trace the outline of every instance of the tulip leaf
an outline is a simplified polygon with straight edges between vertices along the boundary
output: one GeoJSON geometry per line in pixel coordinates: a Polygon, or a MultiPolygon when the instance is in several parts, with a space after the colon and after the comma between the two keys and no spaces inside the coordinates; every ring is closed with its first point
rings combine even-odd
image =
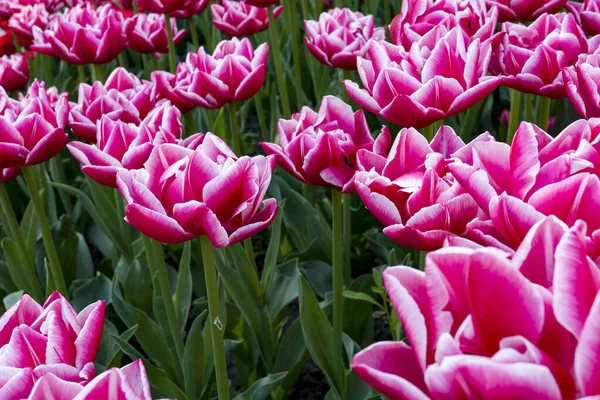
{"type": "Polygon", "coordinates": [[[267,249],[261,279],[261,285],[264,291],[268,292],[272,282],[275,270],[281,249],[281,230],[283,214],[283,210],[285,206],[285,198],[279,204],[279,210],[271,227],[271,235],[267,249]]]}
{"type": "Polygon", "coordinates": [[[16,244],[12,239],[6,237],[2,240],[1,244],[7,268],[10,275],[17,288],[21,288],[20,289],[29,287],[28,283],[24,274],[21,272],[23,260],[16,244]]]}
{"type": "Polygon", "coordinates": [[[8,266],[4,260],[0,260],[0,289],[6,293],[10,293],[18,290],[14,283],[12,279],[8,270],[8,266]]]}
{"type": "Polygon", "coordinates": [[[3,297],[3,302],[4,308],[8,310],[11,307],[21,299],[24,293],[23,290],[18,290],[20,291],[13,292],[3,297]]]}
{"type": "Polygon", "coordinates": [[[297,258],[285,263],[278,265],[275,271],[273,281],[267,296],[268,301],[267,305],[271,318],[273,319],[291,302],[298,297],[298,277],[299,271],[297,258]]]}
{"type": "Polygon", "coordinates": [[[343,392],[345,376],[343,374],[343,359],[334,359],[332,351],[333,345],[332,336],[333,338],[332,328],[324,312],[320,307],[314,294],[308,283],[304,277],[300,275],[300,294],[299,298],[300,308],[300,316],[304,338],[308,349],[314,361],[317,365],[324,373],[332,389],[336,391],[337,397],[343,392]]]}
{"type": "Polygon", "coordinates": [[[205,309],[194,321],[189,331],[185,345],[183,362],[184,370],[184,379],[186,391],[192,399],[198,398],[199,393],[204,381],[204,349],[202,327],[203,323],[208,313],[205,309]]]}
{"type": "Polygon", "coordinates": [[[305,341],[303,335],[302,327],[300,319],[296,319],[288,328],[280,340],[277,350],[277,354],[273,370],[276,372],[287,371],[287,374],[284,379],[280,384],[276,391],[275,399],[279,399],[288,398],[287,394],[293,387],[304,368],[305,363],[308,358],[308,354],[305,341]]]}
{"type": "Polygon", "coordinates": [[[256,381],[244,392],[234,397],[234,400],[263,400],[269,398],[271,392],[285,376],[287,374],[284,372],[280,372],[275,374],[269,375],[260,379],[256,381]]]}
{"type": "Polygon", "coordinates": [[[103,274],[100,273],[90,280],[86,280],[84,284],[73,291],[72,299],[71,303],[78,312],[82,310],[87,306],[98,300],[105,300],[107,306],[111,304],[111,281],[103,274]]]}
{"type": "Polygon", "coordinates": [[[35,213],[35,209],[33,206],[33,202],[30,201],[22,218],[20,228],[27,250],[32,254],[35,252],[37,239],[37,217],[35,213]]]}
{"type": "Polygon", "coordinates": [[[175,308],[178,313],[178,319],[180,323],[180,331],[184,330],[188,320],[189,312],[192,296],[193,287],[192,286],[192,278],[190,266],[191,260],[192,241],[189,241],[184,244],[183,252],[179,263],[177,283],[175,298],[175,308]]]}
{"type": "Polygon", "coordinates": [[[345,298],[367,302],[380,308],[384,307],[376,300],[372,297],[365,293],[357,292],[350,290],[345,290],[344,292],[344,296],[345,298]]]}
{"type": "Polygon", "coordinates": [[[125,297],[130,304],[134,307],[149,313],[152,308],[153,286],[151,277],[147,267],[143,265],[136,258],[127,269],[118,269],[121,270],[126,271],[127,275],[125,276],[123,284],[125,297]]]}

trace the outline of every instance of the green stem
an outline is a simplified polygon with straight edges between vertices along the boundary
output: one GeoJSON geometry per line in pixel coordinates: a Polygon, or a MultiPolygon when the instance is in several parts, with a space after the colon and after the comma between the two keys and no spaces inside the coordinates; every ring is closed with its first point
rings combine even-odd
{"type": "Polygon", "coordinates": [[[342,98],[345,102],[349,104],[350,103],[350,99],[348,94],[343,83],[343,81],[348,80],[352,80],[352,71],[344,70],[342,70],[343,77],[342,80],[342,84],[340,85],[342,90],[342,98]]]}
{"type": "Polygon", "coordinates": [[[336,0],[335,3],[336,7],[341,8],[343,7],[343,0],[336,0]]]}
{"type": "Polygon", "coordinates": [[[301,73],[302,69],[298,41],[298,36],[296,24],[296,16],[295,5],[298,0],[289,0],[286,5],[285,9],[287,14],[292,43],[292,55],[294,66],[294,72],[296,91],[296,105],[298,109],[304,104],[303,97],[303,89],[301,73]]]}
{"type": "Polygon", "coordinates": [[[537,119],[538,125],[543,131],[548,131],[549,120],[551,103],[551,99],[547,97],[538,96],[538,117],[537,119]]]}
{"type": "Polygon", "coordinates": [[[197,130],[195,121],[193,113],[193,109],[184,114],[185,122],[186,122],[185,126],[185,130],[187,133],[187,137],[188,137],[196,133],[197,130]]]}
{"type": "Polygon", "coordinates": [[[343,195],[343,237],[344,259],[344,279],[348,282],[351,278],[351,235],[352,217],[351,212],[352,194],[348,193],[343,195]]]}
{"type": "Polygon", "coordinates": [[[35,210],[47,255],[50,269],[50,273],[54,282],[54,286],[63,296],[67,297],[67,288],[64,279],[60,263],[52,235],[50,224],[45,211],[43,202],[39,192],[35,174],[33,170],[33,166],[23,167],[22,172],[28,187],[31,199],[35,210]]]}
{"type": "Polygon", "coordinates": [[[533,122],[533,95],[529,94],[524,94],[523,98],[524,102],[524,121],[531,122],[533,122]]]}
{"type": "Polygon", "coordinates": [[[22,50],[16,34],[13,30],[12,32],[12,38],[14,42],[15,48],[17,53],[21,53],[21,49],[22,50]]]}
{"type": "Polygon", "coordinates": [[[127,67],[125,58],[124,54],[126,53],[122,52],[118,54],[118,63],[120,67],[125,68],[127,67]]]}
{"type": "Polygon", "coordinates": [[[386,28],[390,24],[392,19],[391,15],[391,11],[390,0],[385,0],[384,3],[384,8],[385,24],[386,28]]]}
{"type": "Polygon", "coordinates": [[[485,103],[486,99],[480,101],[468,110],[464,119],[461,125],[461,131],[460,135],[462,139],[465,143],[469,142],[476,125],[478,119],[482,109],[485,103]]]}
{"type": "Polygon", "coordinates": [[[85,83],[86,81],[86,76],[85,72],[84,67],[83,65],[77,65],[78,78],[80,83],[85,83]]]}
{"type": "Polygon", "coordinates": [[[119,231],[121,238],[121,242],[128,248],[124,250],[131,261],[133,258],[133,253],[132,242],[130,234],[130,229],[129,225],[125,220],[125,207],[124,200],[119,189],[114,189],[115,209],[117,213],[118,217],[119,231]]]}
{"type": "Polygon", "coordinates": [[[192,15],[188,18],[188,25],[190,32],[192,40],[194,51],[198,51],[199,47],[199,40],[197,30],[196,28],[195,17],[196,16],[192,15]]]}
{"type": "MultiPolygon", "coordinates": [[[[28,251],[26,246],[7,191],[4,183],[0,183],[0,213],[2,224],[5,228],[6,235],[10,237],[14,240],[21,255],[23,262],[22,268],[19,272],[24,275],[24,280],[30,288],[24,288],[32,297],[38,301],[44,301],[44,296],[37,274],[36,274],[34,261],[28,251]]],[[[13,281],[17,282],[18,278],[13,277],[13,281]]]]}
{"type": "Polygon", "coordinates": [[[183,359],[183,351],[184,349],[183,340],[178,328],[179,324],[168,277],[167,268],[164,259],[164,255],[160,243],[142,234],[144,249],[149,265],[152,265],[157,278],[167,318],[172,339],[175,345],[179,365],[180,367],[183,359]]]}
{"type": "Polygon", "coordinates": [[[428,141],[429,142],[431,142],[433,138],[434,132],[434,124],[430,124],[430,125],[424,128],[423,129],[423,134],[428,141]]]}
{"type": "Polygon", "coordinates": [[[289,117],[291,114],[287,91],[286,82],[281,62],[281,56],[277,32],[273,10],[274,6],[270,6],[268,9],[269,29],[270,35],[270,51],[272,52],[274,61],[277,79],[277,85],[279,89],[283,113],[285,117],[289,117]]]}
{"type": "Polygon", "coordinates": [[[219,400],[224,400],[229,399],[229,388],[227,374],[227,369],[224,346],[223,335],[223,328],[222,323],[219,317],[220,313],[220,301],[218,289],[214,251],[212,244],[206,235],[200,237],[201,243],[204,269],[210,317],[207,323],[210,325],[212,341],[214,362],[219,400]]]}
{"type": "Polygon", "coordinates": [[[237,118],[237,110],[235,101],[228,104],[230,128],[231,139],[230,144],[235,154],[239,156],[241,151],[240,146],[240,140],[238,131],[237,118]]]}
{"type": "Polygon", "coordinates": [[[169,13],[165,13],[165,20],[167,32],[168,41],[169,45],[169,58],[170,72],[174,74],[176,73],[177,65],[176,57],[175,46],[173,38],[173,34],[171,21],[169,13]]]}
{"type": "Polygon", "coordinates": [[[335,189],[332,189],[332,217],[333,239],[333,246],[332,250],[333,256],[333,347],[332,352],[334,361],[342,358],[343,312],[343,251],[344,253],[342,237],[343,233],[342,219],[343,221],[342,210],[342,194],[335,189]]]}
{"type": "Polygon", "coordinates": [[[94,71],[95,75],[95,78],[97,81],[104,82],[104,72],[101,64],[93,64],[94,71]]]}
{"type": "Polygon", "coordinates": [[[254,96],[255,107],[260,128],[261,132],[261,137],[265,140],[269,140],[267,126],[264,114],[262,103],[262,96],[261,91],[254,96]]]}
{"type": "Polygon", "coordinates": [[[507,132],[507,143],[511,144],[515,133],[518,127],[519,121],[520,105],[521,95],[519,91],[513,89],[511,96],[511,103],[509,124],[507,132]]]}
{"type": "Polygon", "coordinates": [[[425,265],[425,261],[427,254],[427,252],[425,251],[419,251],[419,269],[422,271],[424,271],[425,265]]]}

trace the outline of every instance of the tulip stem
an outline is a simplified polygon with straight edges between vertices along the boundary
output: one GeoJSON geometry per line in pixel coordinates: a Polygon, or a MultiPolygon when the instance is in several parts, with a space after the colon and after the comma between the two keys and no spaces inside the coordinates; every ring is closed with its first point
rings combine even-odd
{"type": "Polygon", "coordinates": [[[39,192],[38,185],[36,181],[36,176],[31,165],[23,168],[22,172],[29,190],[30,197],[33,204],[38,221],[48,259],[51,277],[53,278],[55,288],[66,298],[68,297],[67,290],[62,271],[51,230],[50,224],[45,211],[43,202],[39,192]]]}
{"type": "Polygon", "coordinates": [[[283,113],[285,117],[289,117],[291,114],[287,91],[286,83],[281,62],[281,56],[273,9],[276,6],[270,6],[268,9],[269,31],[270,35],[270,51],[272,52],[277,78],[277,85],[279,89],[283,113]]]}
{"type": "Polygon", "coordinates": [[[229,388],[227,374],[227,369],[224,346],[223,335],[223,328],[222,323],[219,317],[220,313],[220,302],[213,245],[206,235],[200,237],[208,301],[209,311],[209,322],[211,332],[214,362],[219,400],[224,400],[229,399],[229,388]]]}
{"type": "Polygon", "coordinates": [[[292,43],[292,55],[294,66],[294,75],[295,79],[297,108],[299,109],[304,103],[303,98],[303,88],[301,74],[301,62],[298,41],[298,37],[296,23],[296,16],[295,5],[298,0],[289,0],[286,5],[285,10],[287,14],[292,43]]]}
{"type": "Polygon", "coordinates": [[[237,109],[235,101],[228,104],[230,127],[231,141],[230,143],[233,148],[234,153],[239,156],[241,150],[240,141],[237,122],[237,109]]]}
{"type": "Polygon", "coordinates": [[[524,105],[524,121],[529,122],[533,122],[533,95],[529,94],[525,94],[523,95],[524,105]]]}
{"type": "Polygon", "coordinates": [[[196,28],[195,17],[194,15],[190,15],[188,19],[188,25],[190,32],[195,53],[196,52],[197,52],[199,48],[199,40],[197,30],[196,28]]]}
{"type": "Polygon", "coordinates": [[[515,133],[518,127],[519,121],[520,105],[521,95],[519,91],[513,89],[511,96],[511,103],[509,124],[507,132],[507,143],[511,144],[515,133]]]}
{"type": "Polygon", "coordinates": [[[342,195],[338,190],[332,188],[332,211],[333,247],[332,249],[333,267],[333,347],[332,352],[334,361],[342,359],[343,366],[342,351],[343,317],[343,280],[344,276],[343,265],[343,228],[342,195]]]}
{"type": "Polygon", "coordinates": [[[352,194],[348,193],[343,195],[343,246],[345,254],[345,258],[344,263],[345,266],[344,271],[344,277],[345,281],[349,281],[351,278],[351,257],[352,253],[351,248],[351,233],[352,219],[351,212],[352,194]]]}
{"type": "Polygon", "coordinates": [[[104,82],[104,72],[101,64],[93,64],[93,68],[96,82],[97,81],[104,82]]]}
{"type": "Polygon", "coordinates": [[[538,116],[537,121],[540,128],[545,131],[548,131],[549,122],[549,118],[551,105],[551,99],[547,97],[538,96],[538,116]]]}
{"type": "Polygon", "coordinates": [[[170,331],[175,347],[180,368],[183,360],[184,351],[183,340],[178,328],[179,324],[173,299],[173,295],[169,281],[167,269],[161,244],[142,234],[144,249],[148,264],[153,269],[152,274],[156,276],[161,294],[170,331]]]}
{"type": "Polygon", "coordinates": [[[78,75],[79,83],[85,83],[86,81],[86,76],[85,72],[84,67],[83,65],[77,65],[77,69],[78,75]]]}
{"type": "Polygon", "coordinates": [[[428,126],[424,128],[423,129],[423,134],[425,138],[426,138],[428,142],[431,142],[433,138],[434,132],[434,124],[436,123],[433,123],[428,126]]]}
{"type": "Polygon", "coordinates": [[[392,17],[391,16],[391,11],[390,0],[384,0],[384,12],[385,24],[386,28],[391,22],[392,17]]]}
{"type": "Polygon", "coordinates": [[[44,301],[44,296],[37,274],[36,274],[34,261],[31,257],[27,249],[7,191],[4,183],[0,183],[0,219],[1,223],[4,228],[6,235],[14,240],[23,263],[21,269],[14,271],[17,276],[13,276],[10,266],[7,263],[10,274],[18,288],[21,289],[21,286],[29,285],[29,288],[24,288],[32,297],[38,301],[44,301]],[[19,280],[23,282],[23,285],[18,284],[19,280]]]}
{"type": "Polygon", "coordinates": [[[187,133],[187,137],[188,137],[196,133],[197,131],[196,125],[193,113],[193,109],[184,114],[184,116],[186,124],[185,129],[187,133]]]}
{"type": "Polygon", "coordinates": [[[173,34],[171,21],[169,13],[165,13],[165,19],[169,48],[169,58],[170,72],[174,74],[176,73],[177,66],[176,57],[175,46],[173,38],[173,34]]]}

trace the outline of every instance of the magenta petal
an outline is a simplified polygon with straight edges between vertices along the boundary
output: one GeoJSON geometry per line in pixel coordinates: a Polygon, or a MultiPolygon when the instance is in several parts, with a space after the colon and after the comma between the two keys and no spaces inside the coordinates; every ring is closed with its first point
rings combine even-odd
{"type": "Polygon", "coordinates": [[[277,201],[272,198],[265,200],[263,209],[254,215],[254,217],[243,226],[229,236],[229,245],[234,244],[247,238],[263,230],[270,225],[275,218],[279,208],[277,201]]]}
{"type": "Polygon", "coordinates": [[[176,220],[165,215],[141,206],[137,204],[129,204],[126,208],[126,218],[129,224],[130,224],[144,234],[155,240],[169,244],[182,243],[195,237],[187,232],[178,224],[176,220]]]}
{"type": "Polygon", "coordinates": [[[27,400],[71,400],[77,396],[83,389],[83,385],[76,383],[65,381],[60,379],[50,372],[38,380],[32,390],[27,400]]]}
{"type": "Polygon", "coordinates": [[[182,226],[185,230],[196,236],[207,235],[215,247],[220,248],[224,247],[228,245],[228,236],[226,231],[217,217],[207,205],[194,200],[189,202],[176,204],[174,208],[174,217],[182,226]]]}
{"type": "Polygon", "coordinates": [[[600,354],[600,293],[598,293],[592,306],[588,317],[583,327],[575,353],[575,358],[574,369],[579,389],[584,396],[600,395],[600,362],[597,355],[600,354]]]}
{"type": "Polygon", "coordinates": [[[104,301],[99,301],[90,305],[83,310],[82,313],[89,313],[81,329],[75,342],[75,347],[77,351],[76,366],[78,368],[82,368],[87,363],[95,361],[100,344],[104,324],[105,306],[104,301]]]}

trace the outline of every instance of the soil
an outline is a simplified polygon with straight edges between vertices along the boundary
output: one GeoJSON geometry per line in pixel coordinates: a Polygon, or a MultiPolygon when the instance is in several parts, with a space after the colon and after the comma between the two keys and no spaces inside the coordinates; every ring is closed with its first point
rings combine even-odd
{"type": "Polygon", "coordinates": [[[302,373],[296,383],[289,397],[289,400],[323,400],[329,390],[328,384],[324,375],[311,359],[306,365],[302,373]]]}

